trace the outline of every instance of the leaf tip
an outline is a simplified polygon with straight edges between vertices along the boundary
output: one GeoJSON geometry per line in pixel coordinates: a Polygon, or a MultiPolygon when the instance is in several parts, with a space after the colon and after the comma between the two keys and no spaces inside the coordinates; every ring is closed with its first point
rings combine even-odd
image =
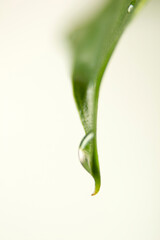
{"type": "Polygon", "coordinates": [[[99,192],[101,184],[100,181],[100,177],[99,179],[95,179],[95,189],[93,193],[92,192],[91,196],[94,196],[99,192]]]}

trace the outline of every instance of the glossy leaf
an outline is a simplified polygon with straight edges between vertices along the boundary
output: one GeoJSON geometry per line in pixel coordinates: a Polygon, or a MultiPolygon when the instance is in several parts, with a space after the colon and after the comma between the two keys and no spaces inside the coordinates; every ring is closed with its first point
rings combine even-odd
{"type": "Polygon", "coordinates": [[[96,136],[97,132],[97,113],[99,89],[103,74],[112,54],[115,47],[119,39],[130,20],[144,2],[146,0],[137,0],[133,1],[127,0],[110,0],[96,16],[85,24],[84,24],[73,31],[70,36],[70,40],[73,52],[73,76],[72,74],[73,92],[74,96],[79,113],[85,132],[85,136],[80,143],[79,154],[80,161],[85,169],[91,174],[95,181],[95,189],[93,195],[94,195],[99,191],[101,183],[99,162],[98,159],[96,136]]]}

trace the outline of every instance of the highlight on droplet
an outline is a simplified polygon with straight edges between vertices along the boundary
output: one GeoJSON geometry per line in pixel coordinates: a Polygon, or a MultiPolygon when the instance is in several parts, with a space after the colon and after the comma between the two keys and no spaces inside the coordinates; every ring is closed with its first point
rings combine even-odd
{"type": "Polygon", "coordinates": [[[132,4],[130,4],[128,8],[128,13],[131,13],[134,8],[134,5],[132,4]]]}

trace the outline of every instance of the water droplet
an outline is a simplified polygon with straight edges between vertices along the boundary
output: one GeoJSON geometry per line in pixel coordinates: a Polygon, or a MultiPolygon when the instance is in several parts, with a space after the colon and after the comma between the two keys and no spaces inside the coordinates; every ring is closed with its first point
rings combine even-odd
{"type": "Polygon", "coordinates": [[[92,148],[91,144],[94,137],[94,133],[92,132],[91,132],[86,135],[85,136],[82,140],[79,147],[79,159],[84,168],[90,173],[91,173],[90,160],[91,156],[91,152],[92,148]]]}
{"type": "Polygon", "coordinates": [[[130,4],[128,8],[128,13],[131,13],[134,8],[134,5],[132,4],[130,4]]]}

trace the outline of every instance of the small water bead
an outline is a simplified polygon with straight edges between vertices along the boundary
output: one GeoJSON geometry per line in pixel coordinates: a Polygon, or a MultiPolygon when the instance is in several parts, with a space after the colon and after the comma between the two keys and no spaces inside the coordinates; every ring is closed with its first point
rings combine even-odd
{"type": "Polygon", "coordinates": [[[132,4],[130,4],[128,8],[128,13],[131,13],[134,8],[134,5],[132,4]]]}
{"type": "Polygon", "coordinates": [[[90,173],[90,152],[91,148],[90,150],[92,139],[94,138],[94,134],[95,133],[91,132],[87,134],[82,140],[80,144],[79,149],[78,156],[79,154],[79,159],[84,168],[90,173]]]}

